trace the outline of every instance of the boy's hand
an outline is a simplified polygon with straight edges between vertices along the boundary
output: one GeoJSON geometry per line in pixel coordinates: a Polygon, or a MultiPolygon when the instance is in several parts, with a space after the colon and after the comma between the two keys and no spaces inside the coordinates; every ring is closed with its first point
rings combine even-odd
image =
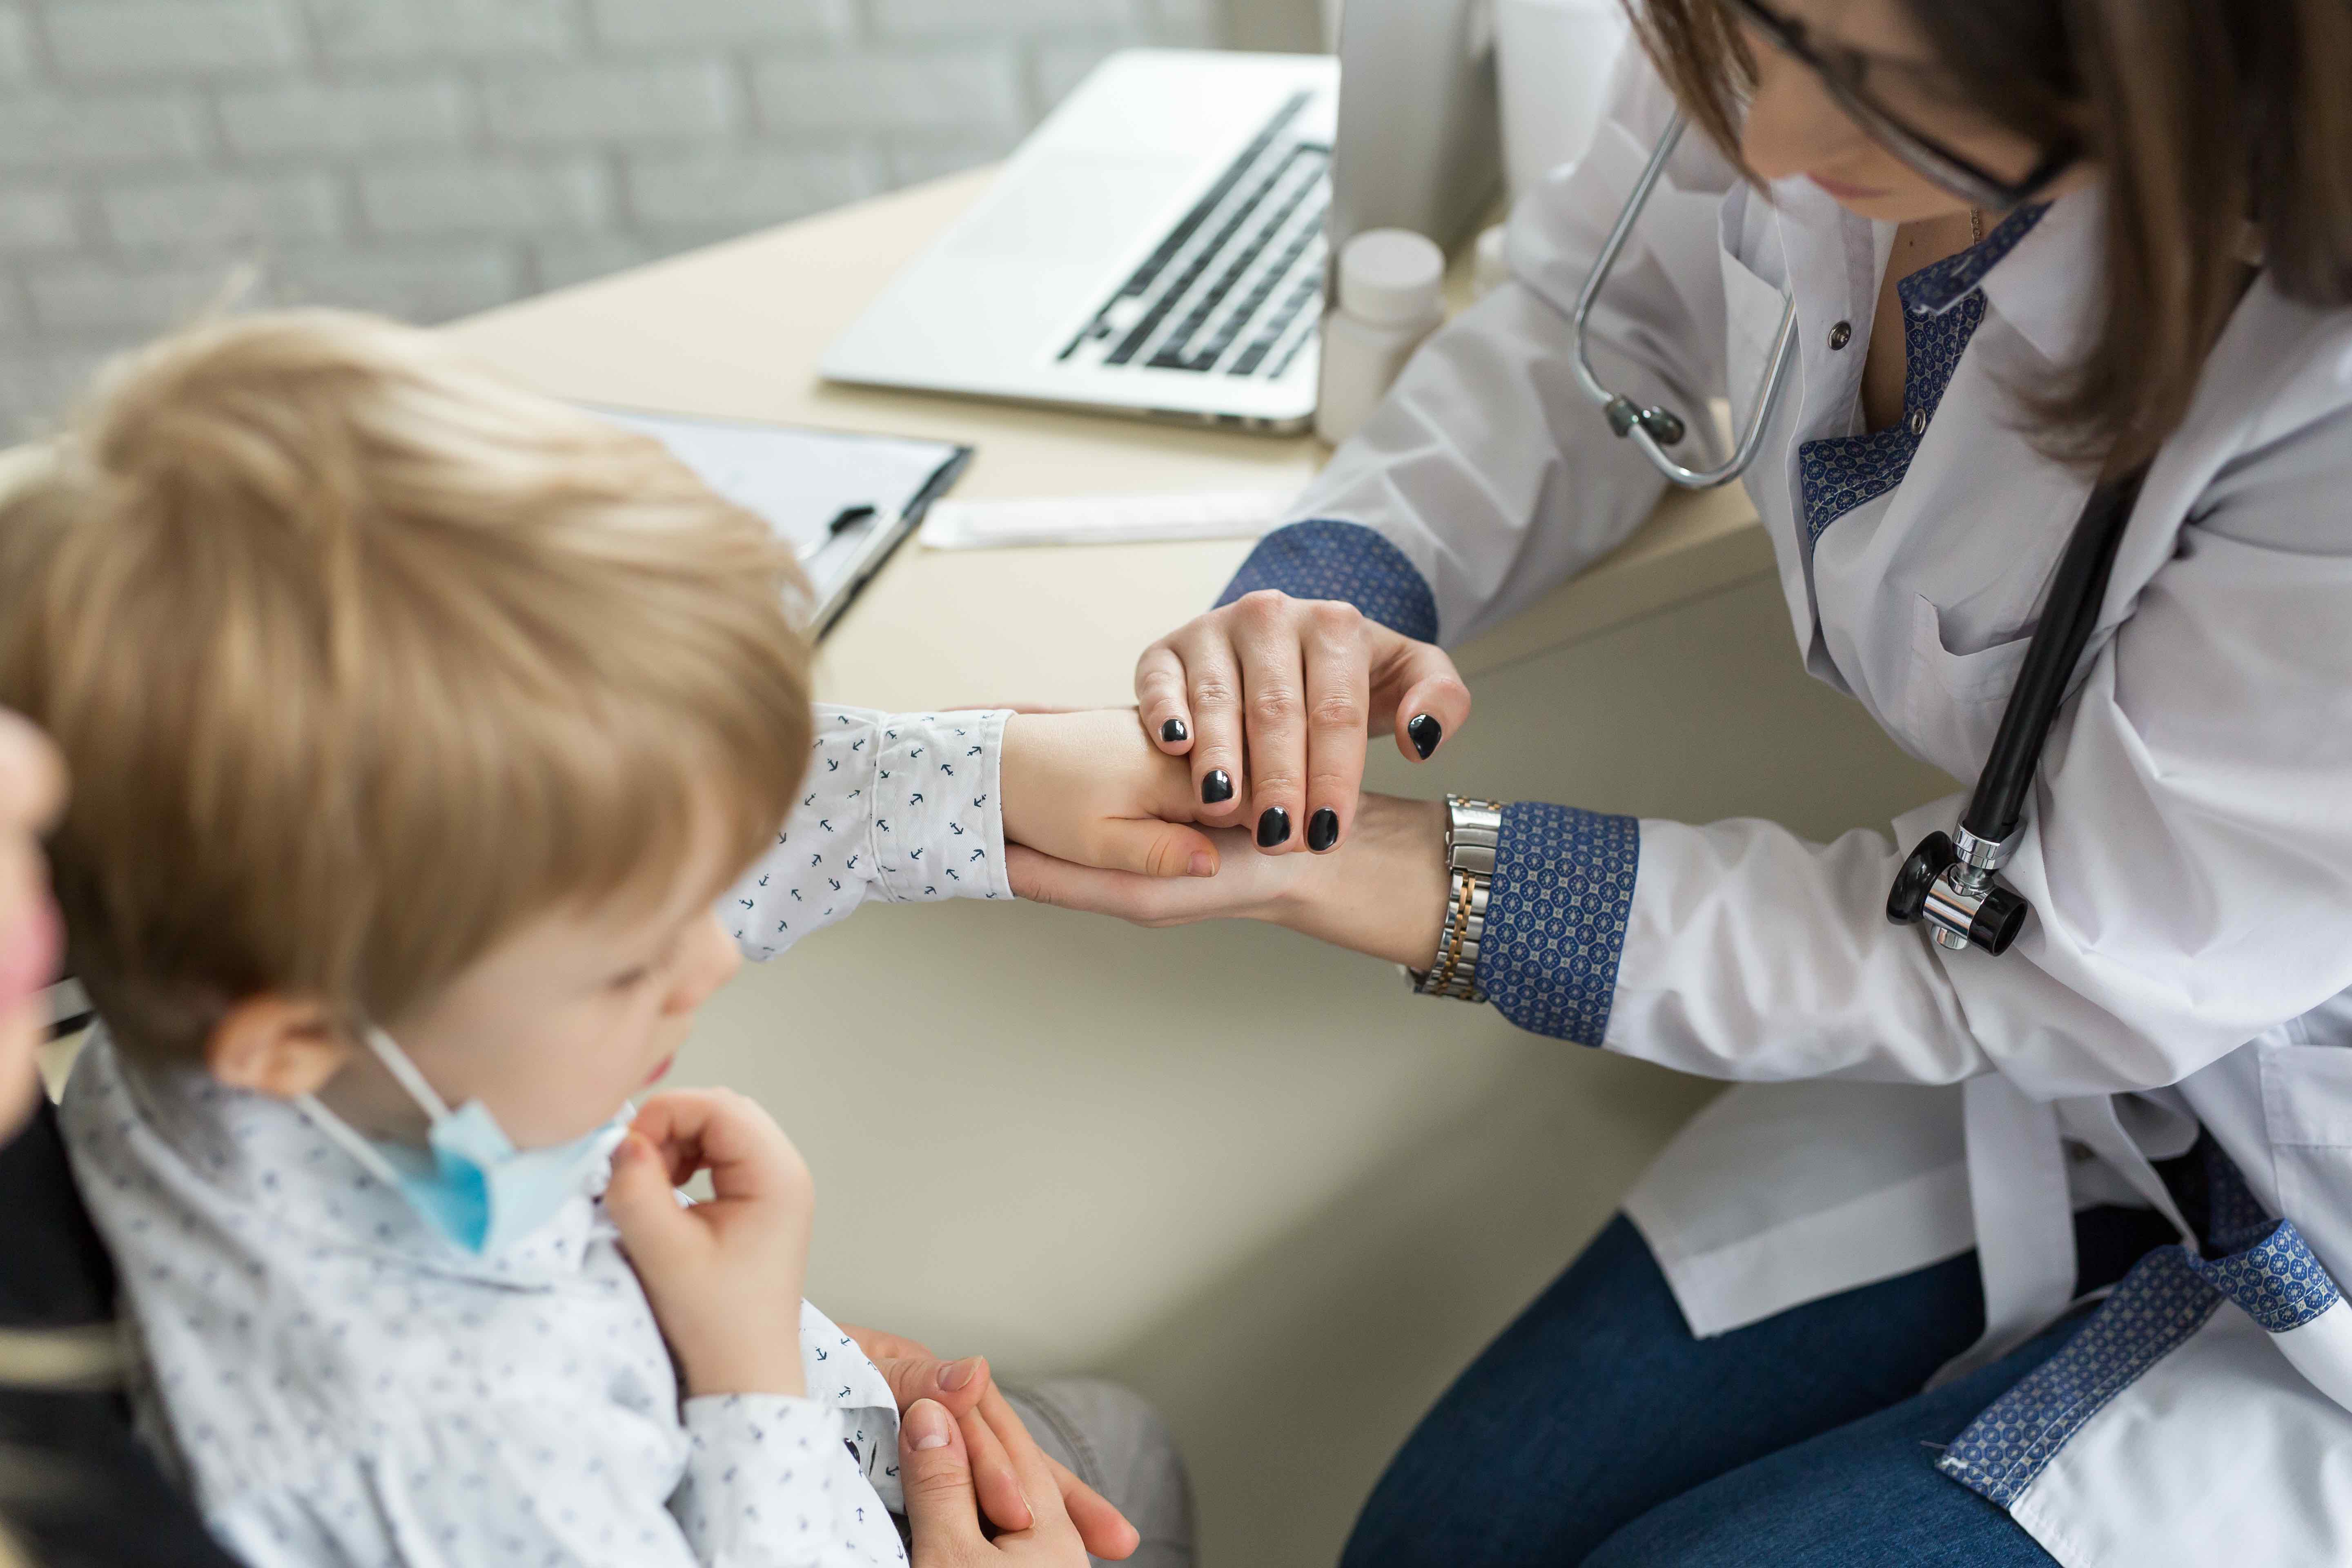
{"type": "Polygon", "coordinates": [[[1219,863],[1217,847],[1207,836],[1190,825],[1198,809],[1192,795],[1188,763],[1154,749],[1131,709],[1059,713],[1015,713],[1005,725],[1001,779],[1006,840],[1071,863],[1161,877],[1214,876],[1219,863]]]}
{"type": "Polygon", "coordinates": [[[726,1089],[668,1091],[647,1100],[616,1154],[604,1201],[667,1342],[684,1371],[689,1396],[726,1394],[804,1394],[799,1325],[814,1205],[813,1181],[803,1158],[771,1117],[750,1100],[726,1089]],[[673,1189],[705,1169],[711,1173],[714,1197],[690,1207],[680,1207],[673,1189]]]}
{"type": "Polygon", "coordinates": [[[1038,1499],[1032,1525],[989,1539],[983,1533],[974,1492],[971,1457],[960,1424],[938,1403],[927,1397],[913,1404],[902,1416],[899,1439],[900,1474],[913,1541],[911,1568],[1087,1568],[1087,1548],[1054,1488],[1049,1461],[1018,1426],[1006,1438],[1007,1452],[1022,1489],[1038,1499]]]}
{"type": "MultiPolygon", "coordinates": [[[[937,1401],[961,1426],[979,1510],[991,1524],[1006,1531],[1028,1530],[1036,1522],[1008,1451],[1016,1436],[1026,1440],[1026,1427],[995,1385],[986,1360],[977,1357],[943,1363],[927,1346],[904,1337],[849,1325],[842,1325],[889,1382],[902,1417],[920,1400],[937,1401]]],[[[1119,1510],[1055,1459],[1041,1451],[1040,1457],[1055,1480],[1065,1509],[1091,1556],[1112,1561],[1123,1560],[1136,1551],[1140,1536],[1119,1510]]]]}

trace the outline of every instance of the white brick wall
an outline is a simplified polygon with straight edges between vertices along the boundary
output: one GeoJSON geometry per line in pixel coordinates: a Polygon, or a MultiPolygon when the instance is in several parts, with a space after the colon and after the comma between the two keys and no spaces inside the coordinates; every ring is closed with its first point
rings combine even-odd
{"type": "Polygon", "coordinates": [[[1258,0],[0,0],[0,437],[47,417],[103,356],[197,311],[244,274],[265,298],[362,305],[424,321],[444,319],[1001,156],[1105,52],[1131,43],[1215,43],[1225,6],[1258,0]]]}

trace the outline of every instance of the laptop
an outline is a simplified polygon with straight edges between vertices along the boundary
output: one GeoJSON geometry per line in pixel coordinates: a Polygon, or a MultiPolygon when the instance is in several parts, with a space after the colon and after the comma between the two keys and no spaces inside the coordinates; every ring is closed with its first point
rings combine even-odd
{"type": "Polygon", "coordinates": [[[821,360],[822,374],[835,381],[969,395],[1272,432],[1307,429],[1315,406],[1339,63],[1330,57],[1132,49],[1109,58],[1026,141],[977,205],[894,279],[821,360]]]}

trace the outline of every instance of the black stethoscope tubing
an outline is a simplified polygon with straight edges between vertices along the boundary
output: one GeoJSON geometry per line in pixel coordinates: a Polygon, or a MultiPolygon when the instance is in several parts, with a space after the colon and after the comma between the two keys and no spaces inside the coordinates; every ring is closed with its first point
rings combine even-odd
{"type": "Polygon", "coordinates": [[[2095,487],[2071,533],[1989,754],[1954,836],[1935,832],[1921,842],[1897,874],[1886,905],[1888,919],[1897,924],[1929,923],[1937,944],[1956,952],[1972,945],[2004,953],[2019,934],[2030,906],[1995,876],[2012,853],[2047,739],[2100,615],[2120,542],[2145,479],[2145,469],[2095,487]]]}

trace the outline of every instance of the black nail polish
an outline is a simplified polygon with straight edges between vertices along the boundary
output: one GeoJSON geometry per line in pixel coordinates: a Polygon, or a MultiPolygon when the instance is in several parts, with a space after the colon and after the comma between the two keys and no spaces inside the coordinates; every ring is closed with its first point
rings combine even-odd
{"type": "Polygon", "coordinates": [[[1289,815],[1283,807],[1270,807],[1260,816],[1256,831],[1256,843],[1262,848],[1272,848],[1286,843],[1292,834],[1289,815]]]}
{"type": "Polygon", "coordinates": [[[1310,819],[1307,834],[1307,844],[1310,850],[1318,853],[1326,852],[1334,847],[1339,837],[1339,825],[1335,810],[1325,808],[1317,811],[1310,819]]]}
{"type": "Polygon", "coordinates": [[[1204,804],[1217,804],[1232,799],[1235,791],[1230,775],[1223,769],[1212,769],[1203,778],[1202,784],[1202,797],[1204,804]]]}
{"type": "Polygon", "coordinates": [[[1189,731],[1182,720],[1171,717],[1163,723],[1160,731],[1160,739],[1167,743],[1179,743],[1188,739],[1189,731]]]}
{"type": "Polygon", "coordinates": [[[1407,734],[1421,759],[1427,760],[1440,745],[1444,733],[1442,724],[1431,715],[1423,714],[1412,719],[1407,725],[1407,734]]]}

